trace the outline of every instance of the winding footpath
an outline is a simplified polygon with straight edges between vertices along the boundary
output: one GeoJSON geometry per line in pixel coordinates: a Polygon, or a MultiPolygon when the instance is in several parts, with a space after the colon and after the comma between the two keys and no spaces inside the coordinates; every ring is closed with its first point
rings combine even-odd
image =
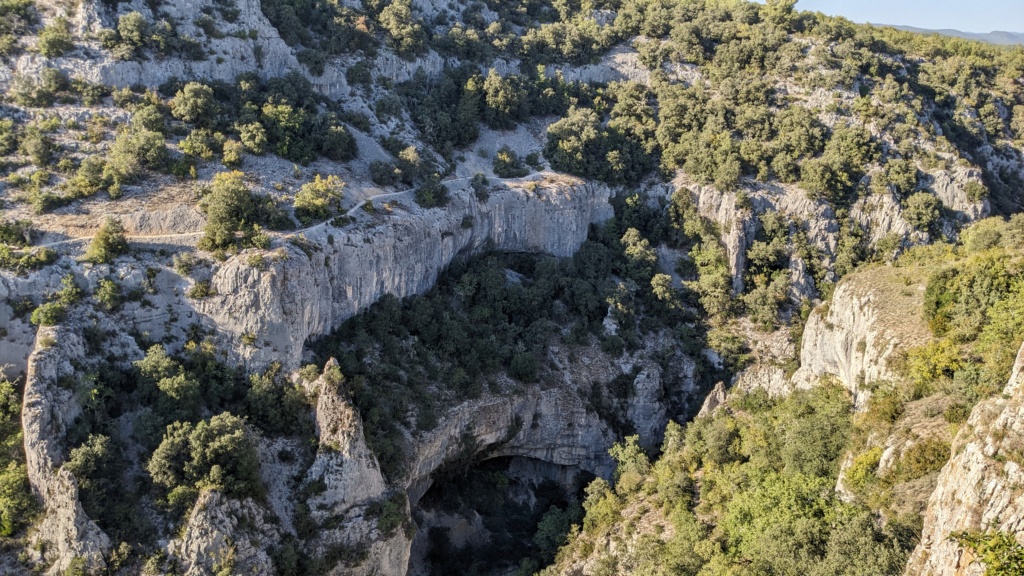
{"type": "MultiPolygon", "coordinates": [[[[367,204],[375,201],[402,196],[415,192],[417,187],[400,191],[375,195],[360,201],[350,209],[340,216],[345,217],[352,217],[367,204]]],[[[157,242],[164,240],[183,238],[201,237],[204,232],[191,232],[187,233],[148,235],[126,235],[126,239],[130,242],[134,241],[143,242],[157,242]]],[[[297,230],[286,233],[278,233],[267,231],[273,236],[280,238],[288,238],[327,227],[332,219],[297,230]]],[[[78,243],[91,240],[94,236],[82,236],[53,242],[38,244],[34,248],[51,248],[78,243]]],[[[492,178],[491,180],[506,182],[524,181],[534,179],[540,173],[522,178],[492,178]]],[[[471,176],[444,180],[440,182],[446,185],[458,182],[473,180],[471,176]]]]}

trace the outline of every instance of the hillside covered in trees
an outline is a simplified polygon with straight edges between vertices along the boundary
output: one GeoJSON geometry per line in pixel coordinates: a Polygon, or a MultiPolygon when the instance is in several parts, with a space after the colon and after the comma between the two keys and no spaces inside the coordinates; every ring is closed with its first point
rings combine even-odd
{"type": "Polygon", "coordinates": [[[870,26],[800,9],[794,0],[493,0],[442,3],[429,0],[158,0],[143,2],[0,1],[0,510],[0,572],[16,574],[814,574],[1017,574],[1024,562],[1023,508],[1003,489],[982,498],[975,514],[953,513],[950,492],[967,477],[1000,486],[1017,478],[1024,428],[1016,425],[1018,354],[1024,335],[1024,49],[870,26]]]}

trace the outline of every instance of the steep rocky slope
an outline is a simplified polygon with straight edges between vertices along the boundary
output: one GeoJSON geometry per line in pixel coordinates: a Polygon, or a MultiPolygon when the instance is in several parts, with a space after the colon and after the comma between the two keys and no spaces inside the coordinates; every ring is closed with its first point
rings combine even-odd
{"type": "MultiPolygon", "coordinates": [[[[934,490],[907,574],[982,573],[977,559],[948,537],[953,531],[997,529],[1018,537],[1016,415],[1023,359],[1001,398],[989,398],[991,345],[975,344],[992,308],[1017,286],[978,274],[959,285],[953,265],[898,259],[916,246],[959,241],[976,253],[1017,243],[1009,227],[993,242],[982,218],[1021,209],[1024,110],[1019,53],[922,39],[794,10],[792,3],[612,1],[598,10],[564,3],[314,2],[231,0],[63,3],[40,1],[5,5],[0,19],[1,167],[0,367],[24,387],[21,450],[6,455],[40,502],[39,516],[0,522],[4,534],[31,522],[0,556],[0,570],[16,565],[14,549],[38,572],[423,574],[463,569],[445,561],[494,546],[487,569],[534,573],[570,535],[550,573],[723,573],[741,564],[756,572],[802,547],[781,545],[795,533],[818,535],[789,573],[837,574],[845,557],[891,575],[901,569],[927,494],[934,490]],[[495,370],[467,370],[445,356],[467,324],[494,318],[495,370]],[[511,256],[497,273],[447,278],[445,311],[420,300],[452,269],[493,253],[527,254],[536,278],[519,273],[511,256]],[[430,319],[418,333],[406,322],[384,338],[357,320],[384,300],[383,324],[396,309],[394,298],[430,319]],[[742,519],[769,519],[787,506],[756,507],[762,486],[777,499],[799,492],[792,510],[813,502],[806,525],[785,516],[748,530],[742,519]],[[969,311],[950,328],[923,315],[935,278],[949,280],[953,315],[969,311]],[[540,281],[551,281],[551,318],[515,325],[540,281]],[[129,234],[116,255],[83,257],[116,216],[129,234]],[[483,477],[504,507],[443,493],[483,477]],[[495,525],[514,506],[527,530],[495,525]],[[974,287],[992,285],[999,296],[972,301],[974,287]],[[110,520],[123,503],[140,525],[110,520]],[[234,426],[213,442],[200,435],[226,422],[234,426]],[[126,502],[97,507],[97,495],[114,493],[126,502]],[[248,458],[238,471],[222,446],[248,458]]],[[[1004,325],[984,338],[1020,340],[1004,325]]]]}
{"type": "Polygon", "coordinates": [[[1024,476],[1019,460],[1024,439],[1022,401],[1024,394],[1024,347],[1021,348],[1010,379],[1000,396],[976,405],[966,424],[953,441],[952,457],[942,469],[924,515],[924,528],[920,543],[915,550],[906,570],[907,576],[929,574],[940,575],[985,574],[986,567],[974,551],[967,550],[952,537],[965,531],[983,533],[992,530],[1006,533],[1019,540],[1023,535],[1024,506],[1018,491],[1024,476]]]}

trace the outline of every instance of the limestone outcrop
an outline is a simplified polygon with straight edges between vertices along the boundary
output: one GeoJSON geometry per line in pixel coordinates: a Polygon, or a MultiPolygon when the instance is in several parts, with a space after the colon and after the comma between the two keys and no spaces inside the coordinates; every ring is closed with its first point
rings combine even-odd
{"type": "Polygon", "coordinates": [[[985,573],[985,566],[972,554],[950,539],[950,535],[962,531],[998,530],[1011,534],[1020,542],[1024,542],[1024,499],[1019,488],[1024,484],[1022,452],[1024,445],[1024,347],[1021,347],[1012,375],[1001,396],[981,402],[975,408],[953,443],[951,459],[943,468],[924,515],[924,526],[921,540],[914,552],[906,570],[906,576],[979,576],[985,573]]]}
{"type": "MultiPolygon", "coordinates": [[[[89,355],[80,327],[66,324],[59,327],[39,329],[36,346],[29,359],[22,414],[28,477],[34,493],[40,498],[43,506],[43,519],[32,538],[44,545],[42,560],[50,563],[48,574],[61,574],[75,558],[82,558],[89,567],[98,568],[105,566],[103,557],[110,548],[109,538],[85,513],[79,501],[75,477],[61,467],[67,455],[65,433],[81,412],[81,400],[77,397],[76,374],[96,361],[89,355]]],[[[125,335],[109,339],[109,352],[113,357],[136,358],[140,353],[132,340],[125,335]]],[[[100,324],[99,329],[111,329],[110,324],[100,324]]]]}
{"type": "Polygon", "coordinates": [[[205,491],[200,496],[185,524],[181,538],[173,542],[170,547],[171,555],[182,569],[185,576],[204,576],[221,573],[225,570],[241,574],[273,574],[275,569],[269,553],[280,543],[281,532],[267,517],[266,511],[250,499],[241,501],[229,499],[218,491],[205,491]]]}
{"type": "Polygon", "coordinates": [[[323,335],[386,294],[403,297],[426,292],[453,259],[489,249],[508,251],[543,252],[558,256],[571,256],[587,237],[590,224],[610,217],[609,189],[565,177],[553,182],[542,182],[531,191],[525,187],[512,187],[493,193],[486,202],[477,202],[466,188],[453,192],[453,201],[444,209],[421,210],[404,198],[391,216],[380,216],[377,222],[361,222],[340,228],[326,224],[303,232],[302,237],[275,250],[262,269],[249,265],[247,255],[238,255],[218,267],[211,280],[217,295],[202,300],[196,305],[245,361],[255,366],[278,360],[289,370],[298,368],[308,338],[323,335]],[[255,345],[241,345],[241,339],[248,334],[255,345]]]}
{"type": "Polygon", "coordinates": [[[909,276],[904,277],[899,269],[886,266],[876,266],[841,281],[835,290],[832,300],[813,311],[806,324],[800,348],[800,367],[793,377],[794,386],[807,388],[815,385],[822,376],[833,376],[852,393],[856,407],[863,407],[870,395],[870,385],[876,382],[895,379],[896,375],[888,363],[896,352],[926,343],[932,337],[923,320],[914,311],[921,310],[924,290],[923,279],[918,275],[908,284],[909,276]]]}

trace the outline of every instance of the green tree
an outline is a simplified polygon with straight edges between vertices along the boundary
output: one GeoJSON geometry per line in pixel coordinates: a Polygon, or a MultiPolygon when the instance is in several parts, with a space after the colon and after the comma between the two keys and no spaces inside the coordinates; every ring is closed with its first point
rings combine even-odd
{"type": "Polygon", "coordinates": [[[118,256],[125,254],[129,251],[129,245],[126,236],[126,232],[121,221],[115,218],[108,217],[100,227],[90,243],[83,258],[84,261],[99,264],[110,263],[118,256]]]}
{"type": "Polygon", "coordinates": [[[132,127],[119,131],[107,155],[104,170],[104,176],[110,179],[117,185],[130,182],[138,178],[142,173],[143,169],[160,169],[164,167],[168,158],[164,135],[158,132],[132,127]]]}
{"type": "Polygon", "coordinates": [[[174,117],[184,121],[201,125],[209,125],[214,121],[217,111],[217,103],[212,88],[199,82],[189,82],[177,92],[171,102],[171,110],[174,117]]]}
{"type": "Polygon", "coordinates": [[[527,93],[515,79],[501,76],[492,67],[483,83],[484,100],[485,104],[484,119],[493,129],[508,129],[514,127],[516,122],[525,117],[527,110],[527,93]]]}
{"type": "Polygon", "coordinates": [[[256,203],[245,181],[245,176],[240,170],[215,174],[211,184],[210,192],[204,199],[202,205],[208,218],[200,244],[203,249],[212,249],[225,248],[237,243],[236,233],[241,233],[244,238],[252,234],[252,227],[256,222],[258,213],[256,203]]]}
{"type": "Polygon", "coordinates": [[[167,427],[162,441],[150,458],[146,467],[155,484],[159,486],[170,496],[177,488],[188,488],[195,490],[213,489],[223,491],[227,496],[235,498],[260,497],[264,491],[259,475],[259,461],[254,442],[241,418],[225,412],[194,425],[187,422],[177,422],[167,427]]]}
{"type": "Polygon", "coordinates": [[[904,211],[904,218],[917,230],[931,233],[935,231],[940,215],[940,202],[935,196],[925,191],[921,191],[911,195],[906,200],[903,205],[904,211]]]}
{"type": "Polygon", "coordinates": [[[382,29],[386,32],[388,45],[400,56],[410,60],[424,51],[426,47],[426,34],[420,23],[414,18],[411,8],[411,0],[395,0],[386,6],[380,13],[377,20],[382,29]]]}
{"type": "Polygon", "coordinates": [[[73,49],[74,45],[71,34],[70,25],[67,19],[63,17],[57,17],[47,26],[40,32],[37,46],[39,53],[48,58],[53,58],[61,56],[65,53],[73,49]]]}
{"type": "Polygon", "coordinates": [[[312,182],[305,183],[299,190],[295,197],[293,204],[296,216],[300,222],[307,225],[316,220],[326,219],[334,215],[340,210],[343,190],[345,184],[337,175],[329,175],[325,178],[317,174],[312,182]]]}
{"type": "Polygon", "coordinates": [[[501,178],[519,178],[527,175],[529,171],[524,165],[521,158],[507,145],[503,145],[496,153],[493,163],[493,170],[496,175],[501,178]]]}

